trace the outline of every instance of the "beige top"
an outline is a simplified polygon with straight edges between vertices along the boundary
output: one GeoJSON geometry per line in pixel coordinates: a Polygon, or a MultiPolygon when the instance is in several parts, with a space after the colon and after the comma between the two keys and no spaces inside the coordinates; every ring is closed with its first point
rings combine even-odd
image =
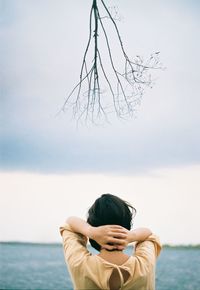
{"type": "Polygon", "coordinates": [[[71,230],[69,225],[67,224],[59,228],[63,239],[63,243],[65,260],[74,285],[74,289],[90,289],[94,290],[99,289],[109,289],[109,280],[114,268],[118,271],[121,282],[121,289],[126,290],[155,290],[155,270],[156,258],[159,254],[161,249],[161,245],[158,238],[154,235],[151,235],[148,239],[143,242],[137,243],[133,252],[126,262],[119,266],[106,261],[97,255],[92,255],[88,250],[86,246],[87,241],[83,235],[75,233],[71,230]],[[121,272],[123,269],[129,273],[129,278],[124,284],[123,276],[121,272]]]}

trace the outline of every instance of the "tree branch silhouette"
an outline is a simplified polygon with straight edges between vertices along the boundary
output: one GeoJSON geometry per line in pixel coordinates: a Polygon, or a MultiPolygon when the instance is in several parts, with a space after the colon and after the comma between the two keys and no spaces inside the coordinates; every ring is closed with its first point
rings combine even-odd
{"type": "Polygon", "coordinates": [[[89,18],[89,35],[81,66],[79,82],[74,87],[64,102],[62,110],[64,111],[70,107],[72,108],[73,116],[78,121],[82,120],[89,121],[96,123],[102,119],[108,121],[108,114],[114,112],[120,118],[128,118],[132,117],[135,110],[135,106],[139,104],[144,92],[145,87],[152,87],[153,82],[151,76],[151,70],[161,68],[159,60],[159,52],[152,54],[148,60],[144,61],[142,57],[136,56],[133,61],[130,59],[125,51],[116,21],[103,0],[93,0],[89,18]],[[115,63],[108,34],[103,21],[110,19],[118,40],[124,64],[124,68],[122,70],[118,70],[115,63]],[[100,50],[98,41],[99,39],[99,30],[100,28],[105,42],[112,75],[107,70],[102,58],[102,53],[100,50]],[[93,41],[93,58],[89,66],[87,58],[89,54],[89,50],[92,45],[92,39],[93,41]],[[100,2],[105,15],[101,16],[98,4],[100,2]],[[102,95],[105,93],[105,89],[103,89],[103,81],[106,85],[107,83],[106,98],[102,95]]]}

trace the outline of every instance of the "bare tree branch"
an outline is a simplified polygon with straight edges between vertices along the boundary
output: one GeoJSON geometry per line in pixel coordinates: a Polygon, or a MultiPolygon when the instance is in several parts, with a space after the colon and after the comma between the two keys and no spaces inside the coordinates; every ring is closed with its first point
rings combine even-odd
{"type": "Polygon", "coordinates": [[[64,112],[66,108],[72,108],[73,116],[77,121],[84,120],[87,122],[97,123],[105,120],[108,121],[108,114],[113,111],[120,118],[125,118],[132,117],[135,110],[136,105],[139,104],[144,92],[145,87],[152,87],[153,83],[151,76],[151,70],[162,68],[159,59],[159,52],[152,54],[148,60],[144,61],[142,57],[138,56],[132,61],[128,56],[125,51],[123,44],[116,22],[114,18],[103,0],[92,0],[92,6],[90,11],[89,24],[89,35],[87,45],[84,54],[80,72],[80,78],[78,82],[67,97],[62,109],[64,112]],[[107,19],[111,20],[114,30],[116,34],[124,63],[124,67],[122,71],[117,69],[113,57],[110,40],[104,24],[107,19]],[[112,74],[112,76],[104,64],[98,42],[99,38],[99,30],[101,31],[105,41],[112,74]],[[90,66],[87,59],[92,42],[92,37],[94,42],[93,48],[94,50],[92,62],[90,66]],[[103,87],[103,83],[107,84],[107,96],[105,99],[103,87]],[[101,3],[104,16],[101,16],[97,2],[101,3]],[[109,97],[109,92],[111,96],[111,100],[109,97]]]}

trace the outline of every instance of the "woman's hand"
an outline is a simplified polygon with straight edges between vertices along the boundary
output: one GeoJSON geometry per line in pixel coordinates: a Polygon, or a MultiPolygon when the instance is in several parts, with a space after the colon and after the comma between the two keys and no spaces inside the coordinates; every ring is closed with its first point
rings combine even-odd
{"type": "Polygon", "coordinates": [[[117,225],[104,225],[106,226],[92,227],[91,225],[88,231],[88,237],[96,241],[102,248],[110,250],[114,250],[114,249],[118,250],[122,250],[127,246],[128,242],[128,235],[129,231],[121,226],[117,225]]]}
{"type": "Polygon", "coordinates": [[[96,227],[91,226],[87,222],[80,218],[76,217],[69,217],[66,222],[68,223],[74,232],[81,233],[81,234],[94,240],[100,245],[104,248],[110,250],[116,249],[118,250],[122,250],[131,242],[135,241],[139,241],[146,238],[151,232],[147,229],[137,229],[133,231],[130,231],[118,225],[108,225],[96,227]]]}

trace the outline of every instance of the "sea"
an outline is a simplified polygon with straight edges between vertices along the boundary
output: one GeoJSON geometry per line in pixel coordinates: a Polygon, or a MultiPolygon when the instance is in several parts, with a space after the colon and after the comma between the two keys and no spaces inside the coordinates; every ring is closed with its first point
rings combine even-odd
{"type": "MultiPolygon", "coordinates": [[[[0,289],[15,290],[27,290],[31,289],[38,290],[72,290],[73,288],[64,260],[62,244],[48,244],[26,243],[4,242],[0,244],[0,289]]],[[[156,290],[200,290],[200,246],[165,246],[162,251],[157,263],[156,276],[156,290]]],[[[127,248],[127,253],[131,254],[131,248],[127,248]]]]}

